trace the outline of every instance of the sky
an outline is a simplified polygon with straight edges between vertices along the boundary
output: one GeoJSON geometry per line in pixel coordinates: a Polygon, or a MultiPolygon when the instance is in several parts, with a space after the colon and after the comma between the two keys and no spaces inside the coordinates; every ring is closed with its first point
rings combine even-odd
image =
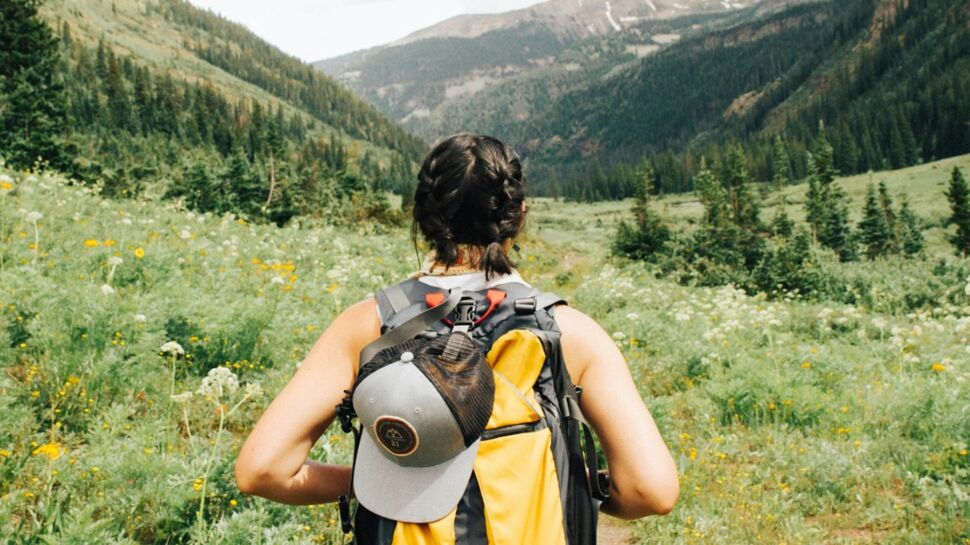
{"type": "Polygon", "coordinates": [[[304,60],[310,62],[389,42],[453,16],[465,13],[489,13],[502,12],[538,4],[540,0],[246,0],[189,0],[196,6],[207,8],[247,27],[261,37],[286,52],[304,60]]]}

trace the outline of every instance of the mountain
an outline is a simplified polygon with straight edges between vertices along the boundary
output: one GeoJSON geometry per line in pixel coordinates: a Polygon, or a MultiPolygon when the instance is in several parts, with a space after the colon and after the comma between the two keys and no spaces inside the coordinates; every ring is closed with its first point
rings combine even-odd
{"type": "MultiPolygon", "coordinates": [[[[788,4],[791,0],[751,0],[717,2],[704,0],[623,0],[603,1],[581,0],[548,0],[531,7],[504,13],[460,15],[419,31],[389,44],[316,62],[315,66],[336,77],[391,117],[419,130],[424,126],[419,120],[435,117],[441,106],[470,101],[480,91],[503,86],[524,75],[554,67],[573,72],[589,63],[611,64],[650,54],[680,39],[684,33],[739,12],[753,13],[788,4]],[[570,46],[591,38],[611,42],[622,42],[617,49],[604,48],[603,54],[609,59],[563,56],[570,46]],[[644,26],[676,20],[680,22],[644,26]]],[[[433,139],[434,135],[422,130],[424,138],[433,139]]]]}
{"type": "MultiPolygon", "coordinates": [[[[481,87],[477,92],[439,100],[433,108],[412,110],[403,116],[404,126],[429,140],[461,129],[497,135],[513,144],[528,162],[536,191],[587,198],[628,196],[636,179],[633,167],[648,159],[658,178],[657,188],[667,191],[689,190],[701,156],[719,164],[730,144],[741,144],[755,180],[771,180],[774,149],[780,149],[795,178],[807,174],[806,151],[812,147],[822,121],[834,144],[837,166],[844,174],[897,168],[970,151],[970,3],[941,0],[865,0],[802,2],[763,2],[718,12],[710,5],[692,4],[698,11],[685,16],[639,21],[622,30],[579,38],[568,44],[546,27],[546,33],[559,49],[555,56],[530,69],[510,69],[508,78],[481,87]]],[[[418,63],[434,66],[451,51],[460,56],[464,39],[479,45],[491,37],[518,52],[517,32],[507,29],[487,32],[476,38],[427,38],[363,54],[358,72],[349,72],[359,83],[348,83],[394,118],[405,110],[392,100],[399,89],[414,89],[398,79],[418,63]],[[373,70],[379,60],[407,50],[414,58],[398,57],[396,70],[373,70]]]]}
{"type": "Polygon", "coordinates": [[[182,0],[50,0],[42,5],[42,13],[60,39],[63,59],[61,68],[73,130],[70,139],[78,150],[75,175],[92,183],[98,181],[108,195],[127,196],[147,191],[185,199],[189,205],[205,211],[234,212],[284,221],[295,213],[321,215],[331,208],[327,203],[352,194],[398,188],[411,183],[413,168],[427,146],[334,80],[257,37],[247,29],[182,0]]]}

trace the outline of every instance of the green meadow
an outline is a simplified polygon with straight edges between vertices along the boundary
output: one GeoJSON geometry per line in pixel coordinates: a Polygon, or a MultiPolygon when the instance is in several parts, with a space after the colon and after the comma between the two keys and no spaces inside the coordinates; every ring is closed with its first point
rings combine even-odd
{"type": "MultiPolygon", "coordinates": [[[[290,506],[240,494],[232,478],[236,452],[253,425],[336,313],[419,267],[406,229],[364,224],[350,230],[299,218],[283,228],[188,211],[169,201],[107,200],[54,174],[16,172],[0,167],[0,416],[0,541],[13,544],[113,543],[343,543],[334,506],[290,506]]],[[[872,175],[874,183],[884,178],[894,198],[904,191],[926,226],[927,256],[915,261],[898,257],[824,266],[843,279],[854,303],[769,298],[725,286],[701,289],[660,278],[650,266],[609,257],[609,240],[618,220],[627,216],[630,202],[580,204],[536,198],[518,262],[527,281],[556,292],[603,324],[627,357],[632,375],[677,461],[683,493],[672,514],[629,523],[642,544],[970,544],[970,259],[956,257],[945,241],[943,190],[953,164],[970,174],[970,155],[904,170],[872,175]]],[[[690,229],[701,208],[690,194],[669,196],[652,202],[676,229],[690,229]]],[[[314,460],[347,462],[352,440],[333,426],[310,451],[314,460]]],[[[765,219],[786,199],[793,218],[800,219],[804,185],[763,194],[765,219]]],[[[839,180],[853,200],[853,222],[858,220],[868,175],[839,180]]]]}

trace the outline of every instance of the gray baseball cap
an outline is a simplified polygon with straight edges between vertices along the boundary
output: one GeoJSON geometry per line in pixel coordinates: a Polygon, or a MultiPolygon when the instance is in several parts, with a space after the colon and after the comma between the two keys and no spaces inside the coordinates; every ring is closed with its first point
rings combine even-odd
{"type": "Polygon", "coordinates": [[[454,332],[431,340],[415,339],[381,351],[361,368],[352,393],[353,406],[363,428],[354,468],[353,488],[358,501],[371,512],[393,520],[417,523],[432,522],[445,516],[455,507],[466,489],[480,442],[480,437],[490,416],[494,400],[494,383],[491,369],[475,342],[464,332],[454,332]],[[450,342],[449,354],[458,354],[457,358],[442,356],[450,342]]]}

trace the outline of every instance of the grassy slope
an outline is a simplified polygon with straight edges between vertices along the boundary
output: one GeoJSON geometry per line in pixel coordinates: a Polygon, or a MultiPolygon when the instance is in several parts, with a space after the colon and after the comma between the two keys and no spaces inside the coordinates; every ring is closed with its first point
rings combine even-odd
{"type": "MultiPolygon", "coordinates": [[[[619,220],[628,218],[632,200],[599,202],[590,204],[556,202],[547,198],[538,198],[532,206],[537,213],[531,224],[531,229],[557,243],[573,243],[577,251],[599,258],[607,254],[609,241],[619,220]]],[[[895,171],[877,172],[870,175],[874,184],[884,180],[898,206],[898,195],[906,193],[914,211],[927,222],[929,228],[926,234],[931,252],[944,251],[946,246],[940,222],[945,218],[948,210],[943,192],[953,167],[958,166],[966,173],[970,172],[970,155],[964,155],[895,171]]],[[[653,201],[653,206],[674,228],[690,229],[689,222],[699,220],[702,215],[702,208],[694,193],[687,193],[661,197],[653,201]]],[[[807,182],[790,185],[781,191],[772,191],[761,198],[763,205],[761,217],[766,222],[771,220],[783,197],[787,202],[787,212],[794,221],[802,221],[804,217],[804,205],[807,182]]],[[[839,178],[836,183],[846,190],[851,200],[850,212],[853,223],[859,221],[870,174],[839,178]]]]}
{"type": "Polygon", "coordinates": [[[282,100],[263,89],[201,59],[182,45],[185,40],[205,42],[212,39],[196,28],[187,28],[177,23],[167,21],[157,13],[147,10],[143,2],[136,0],[50,0],[41,7],[46,17],[59,28],[61,21],[68,21],[73,37],[95,48],[101,38],[119,55],[130,55],[139,61],[185,81],[211,84],[233,101],[240,99],[255,99],[264,104],[282,104],[287,114],[302,113],[306,121],[322,135],[329,136],[333,132],[347,141],[353,152],[363,154],[365,150],[373,150],[380,156],[384,156],[385,150],[368,141],[353,138],[339,128],[326,125],[297,107],[282,100]]]}
{"type": "MultiPolygon", "coordinates": [[[[338,310],[415,268],[405,231],[347,231],[307,224],[281,229],[174,210],[170,204],[101,200],[48,175],[32,176],[0,169],[0,307],[0,402],[7,408],[0,416],[0,541],[20,542],[44,535],[55,541],[121,543],[250,543],[257,527],[263,543],[340,543],[334,507],[294,507],[242,496],[233,484],[232,465],[242,439],[338,310]],[[246,397],[243,388],[219,399],[196,394],[182,405],[168,397],[172,392],[197,391],[208,367],[227,364],[243,384],[261,383],[264,396],[246,397]],[[162,343],[175,339],[193,357],[174,359],[158,354],[162,343]],[[219,426],[219,403],[232,412],[219,426]],[[43,215],[34,223],[27,219],[30,211],[43,215]],[[205,517],[196,518],[204,494],[205,517]]],[[[639,266],[605,260],[601,251],[607,227],[587,232],[598,216],[610,222],[626,205],[570,205],[535,203],[537,230],[523,242],[522,275],[542,288],[558,290],[614,336],[681,469],[682,497],[673,514],[636,523],[641,539],[664,544],[967,543],[969,509],[957,492],[970,484],[970,370],[966,348],[970,334],[970,292],[962,279],[942,288],[955,293],[953,302],[927,312],[894,316],[859,307],[762,300],[728,289],[692,289],[656,279],[639,266]]],[[[346,462],[350,446],[349,437],[332,428],[310,451],[313,459],[346,462]]],[[[874,267],[892,292],[900,269],[888,261],[874,267]]],[[[931,190],[937,183],[932,165],[911,172],[931,190]]],[[[918,209],[924,215],[941,208],[941,195],[933,192],[918,209]]],[[[902,185],[910,173],[885,174],[902,185]]]]}

